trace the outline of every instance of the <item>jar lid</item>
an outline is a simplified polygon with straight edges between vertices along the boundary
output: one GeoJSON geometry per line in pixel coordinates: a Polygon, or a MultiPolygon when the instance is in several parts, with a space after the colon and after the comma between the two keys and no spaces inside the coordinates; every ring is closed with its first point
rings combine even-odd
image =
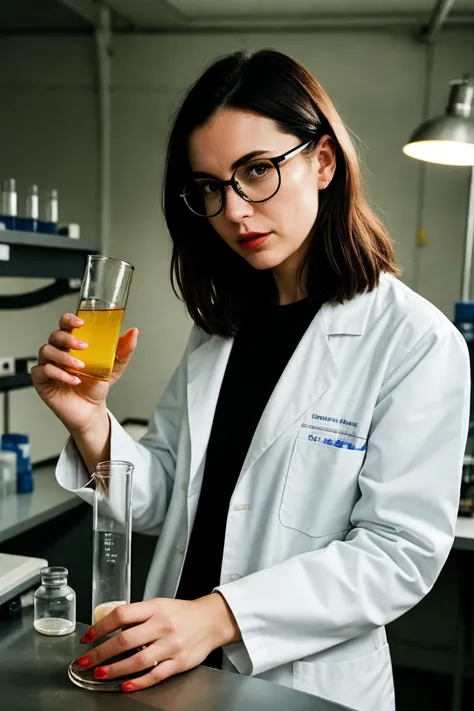
{"type": "Polygon", "coordinates": [[[5,462],[10,462],[15,463],[15,467],[16,465],[17,455],[16,451],[6,450],[0,450],[0,460],[2,460],[5,462]]]}
{"type": "Polygon", "coordinates": [[[56,585],[63,584],[67,582],[68,570],[67,568],[58,566],[53,566],[42,568],[40,572],[43,585],[56,585]]]}

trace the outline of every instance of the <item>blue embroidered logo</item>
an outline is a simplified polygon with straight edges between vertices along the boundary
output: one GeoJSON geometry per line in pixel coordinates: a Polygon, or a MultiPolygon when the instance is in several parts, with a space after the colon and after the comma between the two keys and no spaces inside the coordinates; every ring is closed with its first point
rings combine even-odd
{"type": "Polygon", "coordinates": [[[323,444],[341,449],[347,449],[357,451],[366,451],[367,447],[365,442],[361,447],[357,446],[351,442],[341,439],[335,439],[327,437],[320,437],[316,435],[308,434],[308,440],[318,442],[323,444]]]}

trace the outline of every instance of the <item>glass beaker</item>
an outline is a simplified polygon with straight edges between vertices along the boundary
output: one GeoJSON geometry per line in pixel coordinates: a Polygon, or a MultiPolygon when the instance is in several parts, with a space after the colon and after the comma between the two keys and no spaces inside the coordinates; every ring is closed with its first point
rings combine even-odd
{"type": "Polygon", "coordinates": [[[68,371],[80,375],[84,375],[97,380],[108,381],[114,366],[115,354],[126,307],[134,267],[126,262],[100,255],[89,255],[81,286],[76,315],[84,321],[84,325],[72,331],[73,336],[88,343],[88,348],[84,350],[70,350],[72,355],[85,363],[85,367],[81,369],[68,368],[68,371]]]}
{"type": "MultiPolygon", "coordinates": [[[[118,605],[130,603],[131,585],[131,507],[132,485],[134,466],[128,461],[106,461],[99,463],[93,476],[94,485],[93,514],[92,591],[92,621],[93,625],[112,611],[118,605]]],[[[93,676],[93,669],[80,670],[73,661],[68,668],[69,678],[77,685],[87,689],[106,691],[119,691],[124,679],[96,680],[93,676]]],[[[103,639],[96,644],[103,643],[103,639]]]]}

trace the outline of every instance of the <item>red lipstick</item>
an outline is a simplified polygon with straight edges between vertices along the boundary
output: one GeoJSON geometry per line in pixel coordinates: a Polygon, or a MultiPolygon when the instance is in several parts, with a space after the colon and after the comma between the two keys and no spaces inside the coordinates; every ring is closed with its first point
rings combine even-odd
{"type": "Polygon", "coordinates": [[[239,243],[242,249],[251,250],[256,249],[262,246],[266,241],[270,235],[270,233],[249,232],[239,235],[239,243]]]}

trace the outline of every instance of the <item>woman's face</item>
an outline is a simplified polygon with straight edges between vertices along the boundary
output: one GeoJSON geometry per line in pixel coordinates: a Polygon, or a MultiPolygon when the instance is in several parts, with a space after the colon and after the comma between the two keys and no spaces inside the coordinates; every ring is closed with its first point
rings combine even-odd
{"type": "MultiPolygon", "coordinates": [[[[267,202],[251,203],[239,196],[230,185],[225,187],[225,202],[222,211],[215,217],[207,218],[216,231],[229,247],[239,254],[257,269],[277,269],[291,264],[296,269],[304,253],[318,213],[318,191],[328,185],[335,172],[335,153],[333,140],[328,136],[322,136],[311,156],[299,154],[280,164],[281,184],[277,193],[267,202]]],[[[252,113],[238,110],[220,109],[211,120],[191,133],[189,144],[189,158],[192,171],[205,173],[221,180],[229,180],[233,173],[232,165],[249,153],[255,154],[253,159],[277,157],[295,148],[301,143],[294,135],[282,133],[271,119],[252,113]]],[[[262,169],[257,167],[253,173],[258,174],[262,169]]]]}

